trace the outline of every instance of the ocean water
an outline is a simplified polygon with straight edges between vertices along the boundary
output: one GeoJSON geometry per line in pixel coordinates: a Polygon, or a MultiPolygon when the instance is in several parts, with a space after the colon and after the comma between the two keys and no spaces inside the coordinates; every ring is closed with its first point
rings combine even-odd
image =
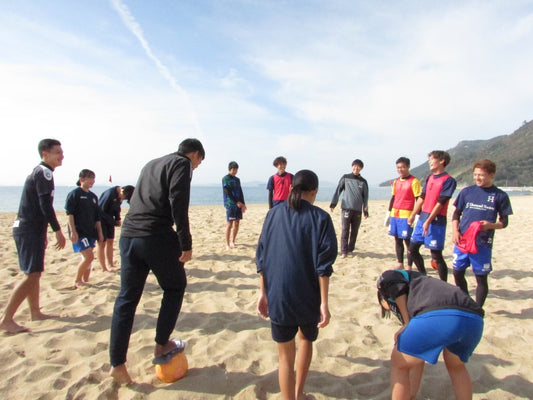
{"type": "MultiPolygon", "coordinates": [[[[191,188],[191,194],[190,205],[223,205],[222,200],[222,189],[220,185],[200,185],[196,186],[193,184],[191,188]]],[[[22,186],[0,186],[0,212],[17,212],[22,191],[22,186]]],[[[261,185],[249,186],[243,185],[244,196],[247,204],[268,204],[268,192],[265,185],[261,185]]],[[[56,186],[55,190],[54,209],[63,211],[67,194],[75,188],[74,186],[56,186]]],[[[391,193],[389,187],[371,187],[369,190],[369,196],[370,200],[386,200],[390,199],[391,193]]],[[[329,202],[335,190],[335,186],[325,186],[319,188],[317,196],[317,201],[322,202],[329,202]]],[[[91,189],[98,197],[104,191],[110,187],[106,186],[96,186],[91,189]]],[[[127,203],[123,202],[123,207],[127,207],[127,203]]]]}

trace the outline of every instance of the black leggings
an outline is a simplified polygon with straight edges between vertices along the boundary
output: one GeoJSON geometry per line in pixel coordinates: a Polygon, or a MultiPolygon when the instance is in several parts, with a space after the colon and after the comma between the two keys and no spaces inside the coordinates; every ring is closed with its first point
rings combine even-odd
{"type": "Polygon", "coordinates": [[[432,259],[436,262],[440,279],[444,281],[447,281],[448,272],[448,268],[442,254],[442,250],[431,250],[431,255],[432,259]]]}
{"type": "Polygon", "coordinates": [[[408,266],[412,266],[413,261],[409,250],[410,244],[410,240],[408,239],[403,239],[396,237],[395,238],[395,247],[396,255],[398,263],[399,263],[403,264],[404,260],[404,241],[405,243],[405,249],[407,249],[407,264],[408,266]]]}
{"type": "MultiPolygon", "coordinates": [[[[409,248],[411,255],[413,261],[420,273],[427,275],[426,269],[425,269],[423,257],[420,253],[420,248],[423,243],[415,243],[411,242],[409,248]]],[[[442,281],[447,281],[448,269],[446,262],[444,260],[441,250],[431,250],[431,255],[432,259],[436,261],[439,276],[442,281]]]]}
{"type": "MultiPolygon", "coordinates": [[[[476,294],[476,302],[482,307],[488,295],[488,275],[475,275],[477,283],[476,294]]],[[[456,285],[468,294],[468,284],[466,280],[465,275],[466,270],[458,271],[453,270],[453,273],[455,280],[456,285]]]]}

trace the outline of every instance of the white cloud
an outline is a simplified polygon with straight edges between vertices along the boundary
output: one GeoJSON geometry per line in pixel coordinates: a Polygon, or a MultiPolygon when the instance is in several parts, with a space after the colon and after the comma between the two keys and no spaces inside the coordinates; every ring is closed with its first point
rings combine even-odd
{"type": "Polygon", "coordinates": [[[115,9],[116,9],[127,28],[136,36],[147,55],[155,64],[160,73],[169,83],[173,90],[183,97],[188,116],[196,131],[196,136],[200,138],[203,137],[196,114],[188,93],[176,80],[169,70],[154,53],[145,37],[142,28],[135,18],[130,12],[128,7],[120,0],[109,0],[115,9]]]}
{"type": "Polygon", "coordinates": [[[9,164],[25,165],[1,180],[0,184],[20,184],[36,161],[35,143],[44,136],[56,136],[65,143],[65,165],[55,175],[69,184],[81,168],[95,169],[98,177],[113,173],[115,180],[133,180],[145,161],[176,149],[179,140],[198,135],[204,142],[208,157],[195,175],[195,183],[218,182],[231,158],[239,161],[241,180],[264,180],[273,172],[272,159],[279,154],[287,156],[290,170],[313,168],[323,180],[336,181],[357,156],[365,161],[364,173],[373,184],[395,175],[394,160],[400,155],[410,156],[414,165],[425,160],[428,150],[453,147],[459,140],[489,138],[514,131],[524,119],[531,119],[533,57],[528,50],[533,38],[533,10],[531,3],[485,2],[442,3],[431,7],[407,1],[382,6],[365,2],[301,2],[279,3],[235,2],[231,8],[215,3],[205,6],[162,3],[161,8],[144,10],[144,3],[131,4],[133,13],[127,7],[128,1],[110,0],[114,8],[94,4],[87,15],[97,19],[75,27],[70,21],[12,12],[0,17],[0,82],[2,89],[0,130],[12,133],[10,145],[18,151],[9,164]],[[178,21],[197,22],[184,26],[178,21]]]}
{"type": "Polygon", "coordinates": [[[142,98],[132,97],[131,93],[113,94],[96,90],[79,83],[66,83],[50,78],[42,67],[36,72],[32,67],[0,64],[0,84],[3,90],[2,114],[6,116],[0,120],[0,131],[8,133],[9,148],[17,148],[17,165],[23,159],[26,168],[18,169],[4,179],[3,184],[16,184],[24,180],[30,166],[38,162],[37,151],[33,151],[39,140],[45,137],[54,137],[62,142],[65,153],[64,167],[56,171],[56,182],[67,184],[72,181],[72,175],[83,168],[93,169],[97,174],[97,181],[111,173],[118,179],[134,179],[140,168],[148,159],[162,154],[158,148],[169,152],[176,149],[180,139],[175,133],[169,132],[171,125],[173,132],[191,130],[185,113],[172,112],[172,106],[179,110],[179,96],[159,93],[142,98]]]}

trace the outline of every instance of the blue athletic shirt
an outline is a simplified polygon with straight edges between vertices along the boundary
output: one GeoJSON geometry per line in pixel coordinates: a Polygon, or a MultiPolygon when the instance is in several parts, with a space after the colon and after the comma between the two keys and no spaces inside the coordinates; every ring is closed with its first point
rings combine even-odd
{"type": "MultiPolygon", "coordinates": [[[[509,197],[505,192],[495,186],[488,188],[483,188],[476,185],[472,185],[463,189],[459,194],[454,203],[455,207],[462,212],[460,220],[459,229],[462,234],[466,231],[472,222],[477,221],[487,221],[493,223],[497,222],[497,217],[507,216],[513,214],[509,197]]],[[[494,230],[489,230],[485,231],[480,231],[476,237],[476,244],[479,246],[492,247],[494,234],[494,230]]]]}
{"type": "Polygon", "coordinates": [[[286,326],[299,326],[319,323],[320,317],[320,307],[321,301],[319,283],[319,276],[330,276],[333,271],[332,267],[337,255],[337,239],[331,218],[327,212],[302,200],[302,208],[297,211],[289,207],[287,203],[283,203],[271,209],[265,218],[256,253],[257,272],[263,275],[267,296],[270,319],[273,323],[286,326]]]}

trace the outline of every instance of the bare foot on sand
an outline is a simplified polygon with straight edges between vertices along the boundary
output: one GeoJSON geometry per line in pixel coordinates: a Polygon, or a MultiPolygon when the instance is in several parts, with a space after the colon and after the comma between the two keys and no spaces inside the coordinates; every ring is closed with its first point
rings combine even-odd
{"type": "Polygon", "coordinates": [[[4,321],[0,323],[0,330],[2,330],[9,334],[16,334],[24,332],[28,332],[31,330],[25,326],[21,326],[12,320],[10,321],[4,321]]]}
{"type": "Polygon", "coordinates": [[[109,373],[114,379],[116,383],[120,384],[121,385],[127,385],[133,383],[133,381],[130,376],[124,363],[120,365],[115,367],[112,367],[109,373]]]}
{"type": "Polygon", "coordinates": [[[88,285],[86,284],[88,283],[86,283],[82,281],[77,281],[79,282],[75,282],[74,289],[80,289],[88,285]]]}
{"type": "Polygon", "coordinates": [[[37,321],[51,319],[56,319],[61,317],[59,315],[51,314],[46,314],[39,311],[39,313],[32,314],[31,316],[31,320],[33,321],[37,321]]]}

